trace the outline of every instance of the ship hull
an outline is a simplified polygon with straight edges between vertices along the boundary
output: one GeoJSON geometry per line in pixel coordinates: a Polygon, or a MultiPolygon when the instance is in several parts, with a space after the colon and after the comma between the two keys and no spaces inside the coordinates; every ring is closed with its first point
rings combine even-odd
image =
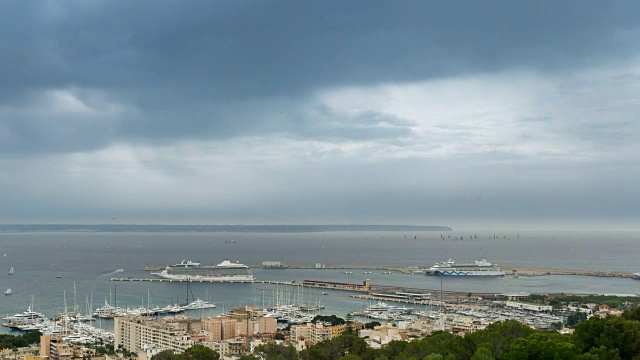
{"type": "Polygon", "coordinates": [[[454,269],[446,270],[443,269],[439,270],[429,270],[425,272],[426,275],[445,276],[489,276],[494,277],[505,276],[504,272],[500,270],[488,270],[484,271],[466,270],[458,270],[454,269]]]}
{"type": "Polygon", "coordinates": [[[166,270],[159,273],[153,273],[151,274],[165,279],[176,281],[184,281],[207,282],[239,282],[237,283],[253,282],[254,280],[253,275],[226,275],[204,274],[183,275],[173,274],[169,274],[166,270]]]}

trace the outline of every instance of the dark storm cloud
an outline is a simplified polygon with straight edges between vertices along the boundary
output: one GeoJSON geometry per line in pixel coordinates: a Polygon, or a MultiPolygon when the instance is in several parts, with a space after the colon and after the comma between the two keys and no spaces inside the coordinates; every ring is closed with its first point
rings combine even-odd
{"type": "MultiPolygon", "coordinates": [[[[7,1],[0,3],[0,132],[13,139],[10,145],[3,141],[2,148],[28,152],[91,149],[122,139],[222,138],[273,132],[287,132],[297,136],[341,136],[349,138],[408,136],[407,127],[361,127],[362,115],[356,115],[340,125],[316,124],[323,116],[300,117],[308,96],[321,89],[334,86],[420,80],[514,68],[530,68],[548,73],[620,59],[636,53],[640,44],[635,35],[640,4],[636,2],[556,1],[534,2],[494,1],[487,2],[275,1],[151,1],[37,2],[7,1]],[[111,102],[127,105],[136,110],[103,115],[108,122],[85,124],[30,112],[26,101],[55,89],[70,89],[99,91],[111,102]],[[49,133],[48,126],[63,133],[67,128],[73,131],[40,142],[38,132],[49,133]]],[[[374,123],[385,113],[364,121],[374,123]]],[[[86,114],[81,119],[90,119],[96,115],[86,114]]]]}

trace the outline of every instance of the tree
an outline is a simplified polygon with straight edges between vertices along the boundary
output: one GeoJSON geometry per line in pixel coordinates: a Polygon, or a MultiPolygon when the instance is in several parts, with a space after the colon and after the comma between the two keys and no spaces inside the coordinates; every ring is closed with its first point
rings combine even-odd
{"type": "Polygon", "coordinates": [[[487,344],[483,344],[479,346],[474,354],[471,358],[471,360],[495,360],[495,359],[492,352],[491,346],[487,344]]]}
{"type": "Polygon", "coordinates": [[[172,350],[164,350],[152,356],[151,360],[176,360],[176,356],[172,350]]]}
{"type": "Polygon", "coordinates": [[[633,310],[625,311],[623,312],[622,317],[627,320],[631,320],[640,321],[640,306],[637,307],[636,306],[633,310]]]}
{"type": "Polygon", "coordinates": [[[340,360],[362,360],[362,358],[360,356],[352,354],[348,354],[346,355],[341,357],[340,360]]]}
{"type": "Polygon", "coordinates": [[[284,334],[285,333],[279,332],[275,334],[274,337],[275,340],[285,340],[286,338],[284,334]]]}
{"type": "Polygon", "coordinates": [[[380,322],[376,321],[372,321],[370,322],[365,324],[364,327],[367,329],[373,329],[377,326],[380,326],[381,324],[380,322]]]}
{"type": "Polygon", "coordinates": [[[317,322],[327,323],[332,326],[336,326],[346,324],[345,320],[334,315],[327,316],[321,315],[317,315],[313,318],[312,323],[319,323],[317,322]]]}
{"type": "Polygon", "coordinates": [[[285,346],[271,342],[266,344],[259,345],[253,352],[260,355],[266,360],[298,360],[298,353],[292,345],[285,346]]]}
{"type": "Polygon", "coordinates": [[[220,356],[217,352],[203,345],[197,344],[185,350],[183,355],[186,359],[191,360],[219,360],[220,356]]]}
{"type": "Polygon", "coordinates": [[[346,317],[346,324],[345,333],[348,334],[352,334],[354,333],[352,325],[353,321],[353,315],[350,313],[348,313],[346,317]]]}
{"type": "Polygon", "coordinates": [[[444,360],[444,356],[438,353],[434,353],[429,355],[428,355],[423,359],[426,360],[444,360]]]}
{"type": "Polygon", "coordinates": [[[576,311],[568,316],[567,319],[567,326],[572,328],[588,319],[586,314],[582,312],[576,311]]]}

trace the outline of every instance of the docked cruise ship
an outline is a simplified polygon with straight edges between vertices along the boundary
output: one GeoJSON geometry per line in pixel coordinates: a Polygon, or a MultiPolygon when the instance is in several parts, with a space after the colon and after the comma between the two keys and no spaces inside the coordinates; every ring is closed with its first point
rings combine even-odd
{"type": "Polygon", "coordinates": [[[152,275],[171,280],[188,281],[221,282],[253,282],[254,278],[251,269],[246,265],[225,260],[217,265],[202,265],[201,263],[184,260],[177,264],[169,266],[163,271],[156,273],[152,273],[152,275]]]}
{"type": "Polygon", "coordinates": [[[470,264],[456,264],[451,258],[446,262],[437,263],[425,271],[426,275],[460,276],[504,276],[505,274],[497,265],[491,263],[485,259],[480,260],[470,264]]]}

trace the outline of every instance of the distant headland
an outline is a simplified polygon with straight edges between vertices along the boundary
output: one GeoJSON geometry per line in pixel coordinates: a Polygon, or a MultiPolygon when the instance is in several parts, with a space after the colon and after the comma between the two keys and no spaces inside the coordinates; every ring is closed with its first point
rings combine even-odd
{"type": "Polygon", "coordinates": [[[398,225],[360,225],[356,224],[346,225],[225,225],[147,225],[113,224],[78,225],[70,224],[25,224],[9,225],[0,225],[0,233],[23,232],[214,232],[247,233],[299,233],[322,232],[383,231],[389,232],[430,231],[452,231],[452,227],[442,226],[398,225]]]}

